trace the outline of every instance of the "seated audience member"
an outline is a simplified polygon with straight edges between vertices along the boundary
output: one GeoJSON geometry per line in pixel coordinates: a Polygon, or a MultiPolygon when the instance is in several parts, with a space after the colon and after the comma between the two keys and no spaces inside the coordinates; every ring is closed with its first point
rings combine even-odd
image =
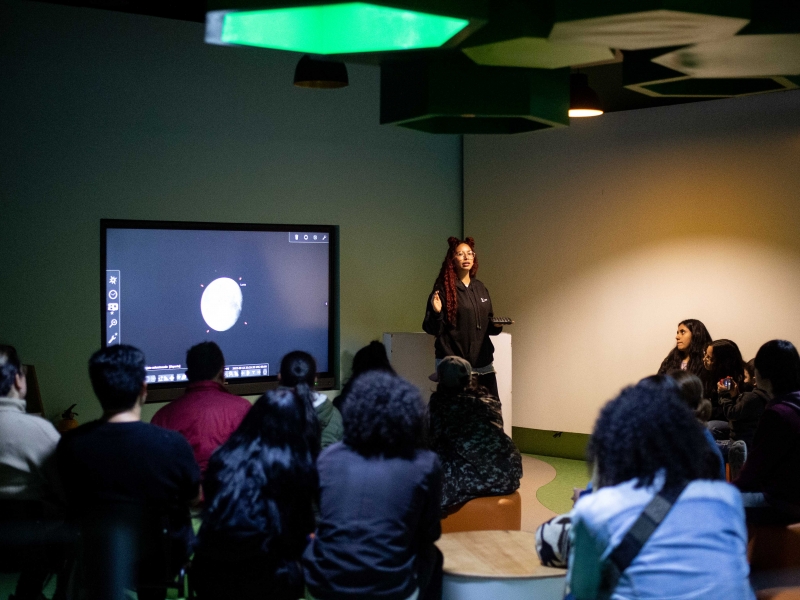
{"type": "Polygon", "coordinates": [[[765,392],[770,399],[757,428],[749,455],[740,475],[734,483],[743,493],[748,522],[760,524],[778,524],[800,522],[800,358],[796,349],[789,341],[773,340],[761,346],[755,358],[755,378],[757,387],[765,392]]]}
{"type": "Polygon", "coordinates": [[[164,598],[168,573],[174,574],[187,557],[193,538],[189,516],[189,506],[198,499],[200,474],[189,443],[179,434],[141,421],[141,410],[146,398],[145,358],[141,351],[127,344],[100,349],[89,360],[89,373],[93,389],[103,409],[103,418],[83,425],[64,434],[57,448],[58,464],[70,514],[81,524],[83,535],[83,575],[89,598],[121,598],[121,588],[133,586],[135,577],[140,600],[164,598]],[[169,545],[168,556],[159,550],[169,545]]]}
{"type": "Polygon", "coordinates": [[[224,386],[224,369],[225,363],[222,351],[214,342],[204,342],[191,347],[186,354],[187,376],[189,382],[183,395],[158,410],[151,420],[151,424],[181,433],[191,445],[202,476],[205,472],[211,454],[236,430],[251,407],[248,401],[227,391],[224,386]]]}
{"type": "Polygon", "coordinates": [[[743,387],[744,375],[744,363],[738,346],[730,340],[720,339],[708,344],[703,360],[704,367],[708,372],[708,376],[705,382],[705,397],[711,401],[712,407],[712,414],[707,426],[716,440],[728,440],[730,436],[730,425],[723,411],[721,393],[726,391],[725,382],[728,381],[736,385],[738,390],[743,387]]]}
{"type": "Polygon", "coordinates": [[[332,445],[321,454],[317,463],[320,481],[320,519],[315,537],[305,551],[303,563],[308,598],[322,600],[345,598],[356,600],[382,598],[395,600],[441,598],[442,556],[433,543],[440,535],[440,505],[442,474],[436,453],[418,448],[424,421],[424,406],[417,389],[406,381],[384,372],[370,372],[359,376],[352,386],[345,408],[345,435],[342,443],[332,445]]]}
{"type": "Polygon", "coordinates": [[[741,387],[736,381],[732,381],[730,389],[720,388],[720,400],[723,413],[730,423],[730,441],[723,441],[728,444],[738,441],[743,442],[749,451],[751,449],[756,431],[762,415],[770,399],[765,391],[755,386],[755,381],[747,376],[748,368],[754,369],[754,364],[751,360],[745,367],[745,375],[741,387]]]}
{"type": "Polygon", "coordinates": [[[690,371],[705,381],[706,374],[703,363],[703,357],[707,347],[711,343],[712,339],[704,324],[696,319],[686,319],[678,324],[675,340],[676,344],[663,361],[658,371],[659,376],[665,374],[670,370],[677,369],[690,371]]]}
{"type": "Polygon", "coordinates": [[[691,410],[703,427],[703,433],[710,447],[718,459],[720,479],[725,479],[725,459],[718,444],[706,426],[712,411],[711,402],[703,397],[703,384],[699,377],[687,371],[673,370],[668,373],[679,385],[680,396],[691,410]]]}
{"type": "Polygon", "coordinates": [[[343,407],[353,383],[358,376],[369,371],[381,371],[396,375],[396,374],[390,363],[387,355],[385,346],[380,342],[375,340],[366,346],[358,350],[353,359],[351,373],[350,377],[343,387],[341,393],[333,401],[334,405],[341,412],[343,412],[343,407]]]}
{"type": "MultiPolygon", "coordinates": [[[[4,532],[7,527],[14,529],[21,523],[26,522],[30,525],[29,533],[36,535],[45,527],[41,520],[60,516],[61,506],[55,461],[55,452],[60,436],[51,423],[44,418],[26,413],[27,384],[25,371],[14,346],[0,345],[0,562],[7,564],[13,562],[23,566],[12,600],[39,599],[46,577],[57,568],[56,560],[45,560],[37,548],[20,548],[10,544],[11,531],[4,532]]],[[[47,554],[58,554],[53,549],[47,554]]]]}
{"type": "Polygon", "coordinates": [[[486,389],[473,382],[470,363],[462,358],[451,356],[443,359],[437,368],[439,384],[428,405],[431,450],[438,454],[444,474],[442,509],[450,509],[477,497],[510,494],[519,488],[522,471],[521,455],[513,442],[504,432],[500,401],[486,389]]]}
{"type": "Polygon", "coordinates": [[[192,569],[192,578],[200,600],[256,599],[295,600],[304,594],[300,558],[315,524],[312,506],[317,494],[317,475],[305,435],[305,403],[293,390],[279,389],[268,392],[257,401],[235,433],[211,458],[204,483],[206,505],[192,569]]]}
{"type": "Polygon", "coordinates": [[[625,389],[601,410],[589,444],[588,457],[593,467],[594,492],[579,499],[572,512],[572,546],[567,582],[576,600],[601,597],[619,599],[653,597],[663,598],[741,600],[755,598],[748,580],[749,569],[746,554],[747,535],[741,497],[733,486],[717,479],[718,466],[699,423],[680,396],[675,380],[657,375],[625,389]],[[635,530],[645,539],[638,547],[627,534],[638,520],[635,530]],[[647,538],[648,523],[658,522],[660,515],[666,515],[647,538]],[[610,564],[618,565],[619,577],[614,577],[615,569],[610,564]],[[647,516],[639,520],[647,506],[647,516]]]}
{"type": "Polygon", "coordinates": [[[292,389],[304,400],[306,407],[306,425],[309,442],[312,453],[315,458],[321,450],[334,443],[341,440],[344,434],[341,413],[333,405],[326,395],[313,390],[316,379],[316,362],[310,354],[302,351],[293,351],[283,357],[278,378],[281,386],[292,389]]]}

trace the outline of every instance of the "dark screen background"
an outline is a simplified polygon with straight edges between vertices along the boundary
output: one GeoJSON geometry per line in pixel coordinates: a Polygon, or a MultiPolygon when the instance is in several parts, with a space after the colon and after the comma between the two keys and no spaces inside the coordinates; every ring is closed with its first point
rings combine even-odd
{"type": "Polygon", "coordinates": [[[269,362],[270,375],[276,375],[283,355],[292,350],[304,350],[315,357],[320,372],[328,371],[329,244],[289,243],[289,232],[217,231],[134,229],[106,229],[106,268],[120,270],[120,343],[133,345],[144,351],[148,365],[185,364],[185,350],[202,341],[214,341],[221,347],[228,365],[269,362]],[[223,333],[210,329],[202,317],[200,303],[204,287],[219,277],[228,277],[244,285],[241,316],[233,327],[223,333]]]}

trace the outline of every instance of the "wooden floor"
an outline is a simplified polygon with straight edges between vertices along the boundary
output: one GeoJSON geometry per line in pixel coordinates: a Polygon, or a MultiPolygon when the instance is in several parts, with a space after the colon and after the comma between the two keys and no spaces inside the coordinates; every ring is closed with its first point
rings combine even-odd
{"type": "Polygon", "coordinates": [[[538,526],[556,515],[553,511],[543,506],[536,497],[536,491],[541,487],[552,481],[556,476],[556,471],[554,467],[531,456],[522,454],[523,476],[519,490],[522,501],[522,521],[521,530],[534,532],[538,526]]]}

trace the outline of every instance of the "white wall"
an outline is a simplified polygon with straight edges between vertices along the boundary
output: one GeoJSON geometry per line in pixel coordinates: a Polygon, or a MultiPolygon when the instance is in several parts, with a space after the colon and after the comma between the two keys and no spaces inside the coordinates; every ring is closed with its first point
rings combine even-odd
{"type": "Polygon", "coordinates": [[[514,318],[514,426],[589,433],[600,407],[623,386],[654,372],[674,343],[675,326],[684,318],[702,319],[714,338],[729,337],[739,344],[746,360],[753,357],[761,343],[777,337],[800,341],[800,91],[610,114],[591,120],[573,120],[570,128],[511,137],[468,137],[465,141],[465,234],[475,236],[482,269],[479,275],[491,291],[496,313],[514,318]]]}

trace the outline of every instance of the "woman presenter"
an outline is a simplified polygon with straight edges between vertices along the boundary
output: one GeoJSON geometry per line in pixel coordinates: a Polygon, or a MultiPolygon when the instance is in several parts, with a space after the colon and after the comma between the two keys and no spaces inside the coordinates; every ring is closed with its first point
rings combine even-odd
{"type": "Polygon", "coordinates": [[[435,336],[435,355],[437,364],[447,356],[457,356],[469,361],[478,384],[487,388],[492,395],[498,397],[497,383],[493,361],[494,346],[488,336],[500,334],[503,328],[492,324],[493,311],[490,296],[482,282],[475,278],[478,268],[474,239],[469,237],[463,241],[451,236],[448,240],[449,248],[432,292],[427,302],[423,328],[425,332],[435,336]]]}

